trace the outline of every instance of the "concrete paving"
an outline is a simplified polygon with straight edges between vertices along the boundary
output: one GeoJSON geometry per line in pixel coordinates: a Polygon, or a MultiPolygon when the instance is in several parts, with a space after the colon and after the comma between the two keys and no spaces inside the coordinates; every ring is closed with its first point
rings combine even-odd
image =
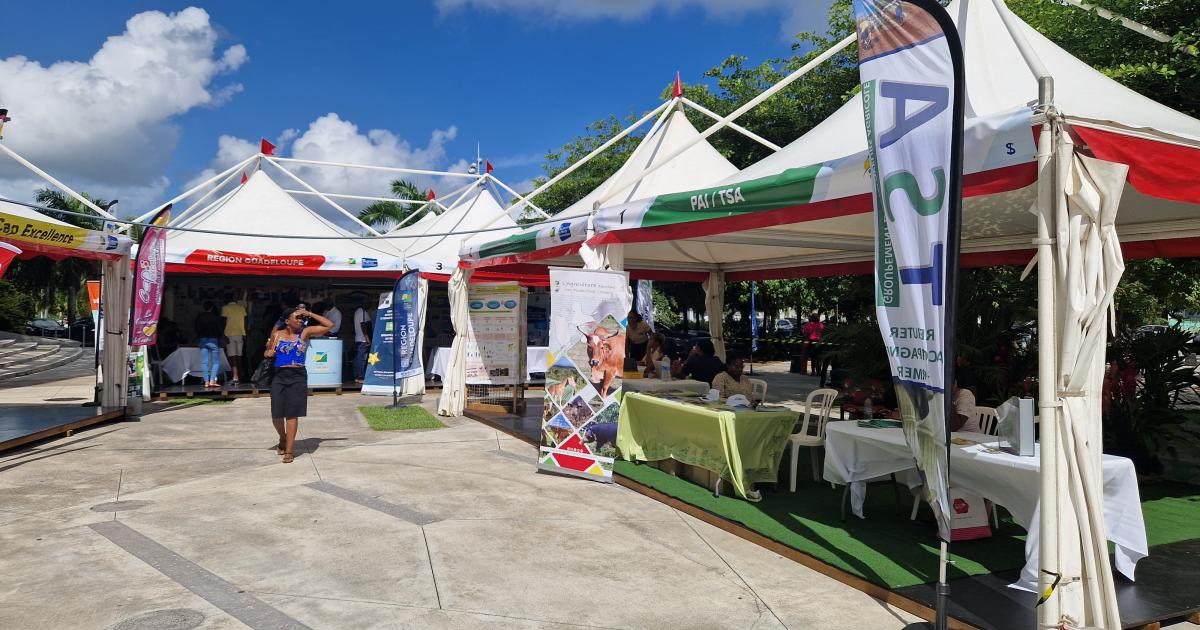
{"type": "Polygon", "coordinates": [[[301,421],[299,453],[294,464],[279,464],[265,398],[167,408],[154,403],[141,420],[107,424],[0,456],[0,602],[0,628],[308,627],[313,628],[554,628],[585,627],[790,628],[842,626],[851,618],[858,627],[897,628],[914,619],[848,587],[622,487],[535,473],[533,448],[465,418],[447,419],[448,429],[374,433],[355,409],[374,400],[355,396],[310,398],[310,417],[301,421]]]}

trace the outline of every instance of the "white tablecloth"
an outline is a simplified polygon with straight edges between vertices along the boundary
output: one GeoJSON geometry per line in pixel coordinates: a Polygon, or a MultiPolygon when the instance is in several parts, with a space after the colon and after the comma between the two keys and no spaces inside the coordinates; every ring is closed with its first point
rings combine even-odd
{"type": "Polygon", "coordinates": [[[706,395],[710,389],[710,384],[699,381],[686,379],[664,381],[659,379],[622,379],[622,386],[625,391],[644,393],[678,390],[691,391],[706,395]]]}
{"type": "MultiPolygon", "coordinates": [[[[1005,453],[987,453],[983,443],[996,444],[996,437],[971,433],[955,433],[954,436],[981,442],[972,446],[950,446],[950,482],[952,486],[981,496],[1008,509],[1017,523],[1029,530],[1025,550],[1027,562],[1015,587],[1036,591],[1040,489],[1040,460],[1035,449],[1035,457],[1022,457],[1005,453]]],[[[837,421],[826,424],[826,434],[824,479],[837,484],[850,483],[852,509],[861,519],[867,480],[911,470],[906,479],[911,488],[919,485],[912,456],[900,429],[879,429],[858,427],[854,421],[837,421]]],[[[1149,553],[1135,470],[1131,460],[1104,454],[1103,463],[1105,523],[1109,540],[1116,544],[1116,568],[1133,581],[1135,564],[1149,553]]]]}
{"type": "MultiPolygon", "coordinates": [[[[547,364],[548,347],[527,346],[527,380],[532,379],[532,373],[543,373],[547,364]]],[[[450,358],[450,347],[439,347],[434,350],[428,364],[428,373],[444,379],[445,372],[450,358]]]]}
{"type": "MultiPolygon", "coordinates": [[[[200,349],[196,347],[181,347],[162,360],[160,368],[164,375],[172,382],[179,382],[189,375],[201,376],[202,370],[202,361],[200,349]]],[[[226,373],[230,371],[230,367],[224,349],[219,349],[219,364],[221,373],[226,373]]]]}

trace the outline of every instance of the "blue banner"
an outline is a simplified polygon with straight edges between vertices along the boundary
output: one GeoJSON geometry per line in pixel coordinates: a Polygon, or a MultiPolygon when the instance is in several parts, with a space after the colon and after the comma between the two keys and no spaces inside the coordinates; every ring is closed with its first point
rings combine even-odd
{"type": "Polygon", "coordinates": [[[752,281],[751,286],[750,309],[750,329],[751,343],[750,348],[751,352],[757,352],[758,327],[756,305],[756,282],[752,281]]]}
{"type": "Polygon", "coordinates": [[[419,272],[414,270],[406,273],[398,279],[392,292],[381,295],[376,315],[370,353],[362,390],[366,394],[390,393],[406,378],[422,374],[419,343],[421,322],[419,300],[419,272]]]}

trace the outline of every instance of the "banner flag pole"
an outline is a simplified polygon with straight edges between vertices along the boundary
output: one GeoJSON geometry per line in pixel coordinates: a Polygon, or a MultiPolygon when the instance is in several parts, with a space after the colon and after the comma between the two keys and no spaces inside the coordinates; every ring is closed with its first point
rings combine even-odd
{"type": "Polygon", "coordinates": [[[925,497],[936,517],[940,541],[935,628],[947,628],[950,589],[946,578],[950,544],[958,514],[950,510],[949,451],[955,413],[955,322],[958,287],[961,221],[964,103],[964,69],[962,45],[955,24],[937,0],[853,0],[869,161],[874,185],[876,316],[888,353],[903,432],[923,482],[925,497]]]}

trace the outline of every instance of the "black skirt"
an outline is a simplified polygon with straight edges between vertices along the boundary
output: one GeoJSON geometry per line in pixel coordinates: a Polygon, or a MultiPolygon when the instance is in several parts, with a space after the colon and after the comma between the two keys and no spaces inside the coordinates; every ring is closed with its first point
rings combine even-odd
{"type": "Polygon", "coordinates": [[[296,418],[306,416],[308,391],[307,372],[305,368],[276,368],[271,385],[271,414],[273,418],[296,418]]]}

